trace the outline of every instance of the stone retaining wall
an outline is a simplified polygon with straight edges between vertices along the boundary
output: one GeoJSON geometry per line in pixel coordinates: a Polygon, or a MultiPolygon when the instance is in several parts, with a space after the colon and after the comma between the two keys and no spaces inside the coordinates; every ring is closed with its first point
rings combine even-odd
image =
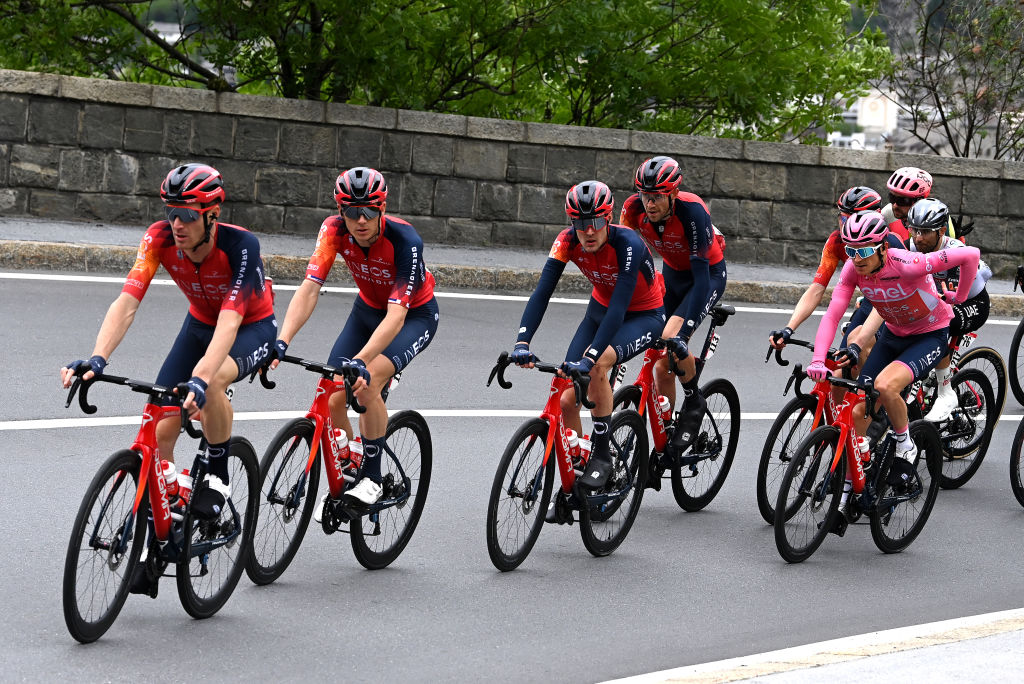
{"type": "Polygon", "coordinates": [[[684,169],[684,187],[707,200],[715,223],[728,238],[728,258],[733,261],[807,265],[816,264],[823,239],[835,224],[834,199],[845,188],[862,183],[881,190],[892,168],[914,165],[928,169],[936,178],[935,196],[978,221],[972,240],[1000,274],[1016,267],[1024,249],[1024,164],[732,140],[636,131],[550,125],[195,90],[4,70],[0,70],[0,214],[142,225],[161,217],[156,188],[170,167],[184,161],[205,161],[225,174],[228,196],[224,219],[259,231],[315,235],[324,216],[334,211],[333,182],[340,170],[357,164],[382,170],[390,186],[389,210],[415,224],[427,242],[545,249],[564,224],[563,195],[572,183],[595,177],[611,185],[620,204],[630,192],[632,173],[642,160],[659,152],[677,157],[684,169]]]}

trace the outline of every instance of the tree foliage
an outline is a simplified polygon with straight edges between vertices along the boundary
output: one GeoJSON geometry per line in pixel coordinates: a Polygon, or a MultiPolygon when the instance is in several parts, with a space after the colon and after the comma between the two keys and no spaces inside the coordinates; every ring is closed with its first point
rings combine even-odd
{"type": "Polygon", "coordinates": [[[302,98],[524,120],[782,140],[837,126],[844,102],[862,91],[889,61],[882,34],[860,26],[849,32],[850,4],[844,0],[462,0],[359,0],[181,0],[178,37],[161,36],[149,28],[149,15],[168,16],[167,0],[0,0],[0,62],[2,66],[302,98]]]}
{"type": "Polygon", "coordinates": [[[1024,4],[1016,0],[912,0],[908,3],[913,9],[913,21],[900,24],[891,21],[890,37],[899,45],[885,83],[879,86],[894,93],[894,100],[908,116],[907,132],[923,149],[963,157],[980,156],[1018,161],[1024,159],[1024,4]]]}

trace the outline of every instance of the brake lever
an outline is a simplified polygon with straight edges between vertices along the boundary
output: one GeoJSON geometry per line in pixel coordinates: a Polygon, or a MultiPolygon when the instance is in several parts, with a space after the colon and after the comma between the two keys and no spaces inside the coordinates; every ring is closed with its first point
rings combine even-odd
{"type": "Polygon", "coordinates": [[[504,389],[511,389],[512,383],[504,378],[504,371],[510,364],[508,351],[501,352],[495,365],[491,371],[486,384],[489,387],[496,376],[500,386],[504,389]]]}

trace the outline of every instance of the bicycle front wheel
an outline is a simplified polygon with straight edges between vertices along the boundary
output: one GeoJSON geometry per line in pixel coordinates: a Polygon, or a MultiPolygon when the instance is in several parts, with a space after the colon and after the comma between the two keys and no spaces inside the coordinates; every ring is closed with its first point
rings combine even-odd
{"type": "Polygon", "coordinates": [[[555,468],[553,456],[546,465],[544,461],[549,424],[537,417],[523,424],[509,441],[498,464],[491,488],[486,518],[486,536],[488,552],[493,565],[502,572],[513,570],[523,562],[532,550],[544,523],[544,517],[552,491],[555,468]]]}
{"type": "Polygon", "coordinates": [[[959,371],[968,368],[976,368],[982,371],[988,379],[994,392],[994,398],[992,418],[993,423],[1001,416],[1005,403],[1007,392],[1007,367],[1001,355],[991,347],[984,346],[971,349],[960,358],[957,367],[959,371]]]}
{"type": "Polygon", "coordinates": [[[968,482],[978,470],[987,452],[997,420],[994,406],[993,389],[984,373],[979,368],[969,368],[956,372],[951,381],[951,387],[957,399],[957,404],[948,421],[942,424],[939,433],[943,453],[941,464],[940,487],[948,489],[957,488],[968,482]]]}
{"type": "Polygon", "coordinates": [[[610,441],[609,446],[613,464],[613,470],[605,486],[589,495],[580,508],[580,530],[584,545],[590,553],[596,556],[604,556],[613,552],[625,539],[635,519],[642,501],[644,490],[638,474],[647,471],[648,447],[646,425],[637,412],[632,410],[624,410],[613,415],[609,428],[610,441]]]}
{"type": "Polygon", "coordinates": [[[135,451],[121,450],[109,457],[92,479],[77,513],[67,551],[63,577],[62,599],[65,622],[72,637],[82,643],[93,642],[102,636],[113,623],[127,598],[131,576],[144,548],[148,510],[148,498],[144,498],[137,517],[131,518],[138,485],[140,457],[135,451]]]}
{"type": "Polygon", "coordinates": [[[779,486],[794,452],[796,448],[809,434],[814,418],[817,402],[814,396],[806,395],[792,398],[782,409],[769,430],[761,455],[756,478],[756,494],[759,511],[766,523],[773,524],[775,516],[775,503],[778,498],[779,486]]]}
{"type": "MultiPolygon", "coordinates": [[[[197,619],[208,618],[217,612],[227,601],[238,582],[245,566],[247,554],[251,550],[259,501],[259,468],[255,452],[249,440],[232,436],[227,457],[230,493],[218,518],[211,520],[198,520],[188,508],[182,525],[186,537],[184,557],[177,562],[176,581],[180,602],[188,614],[197,619]]],[[[193,497],[201,484],[196,483],[193,489],[193,497]]]]}
{"type": "Polygon", "coordinates": [[[871,533],[876,546],[885,553],[896,553],[906,548],[921,532],[931,512],[939,490],[939,480],[942,470],[942,448],[938,433],[934,425],[928,421],[918,420],[910,423],[910,436],[919,449],[919,455],[916,462],[916,477],[910,484],[893,487],[884,482],[885,473],[880,474],[877,504],[869,513],[871,533]]]}
{"type": "Polygon", "coordinates": [[[1024,476],[1021,471],[1022,449],[1024,449],[1024,421],[1020,421],[1011,446],[1010,465],[1010,478],[1012,490],[1016,499],[1021,506],[1024,506],[1024,476]]]}
{"type": "Polygon", "coordinates": [[[362,566],[371,570],[385,568],[400,555],[411,539],[420,518],[427,496],[432,468],[432,442],[427,424],[419,413],[407,410],[396,413],[389,420],[386,432],[386,448],[382,457],[383,499],[396,499],[397,503],[353,520],[350,525],[350,539],[354,555],[362,566]]]}
{"type": "Polygon", "coordinates": [[[703,509],[713,500],[725,482],[736,452],[740,427],[740,404],[736,389],[727,379],[714,379],[701,388],[707,406],[698,435],[688,453],[682,457],[693,462],[673,465],[671,473],[673,491],[677,504],[684,510],[692,512],[703,509]]]}
{"type": "Polygon", "coordinates": [[[314,432],[314,424],[308,418],[298,418],[283,426],[275,436],[264,454],[260,468],[257,526],[253,536],[252,546],[245,568],[248,576],[256,585],[266,585],[280,577],[290,564],[302,542],[315,506],[320,474],[320,454],[306,474],[314,432]]]}
{"type": "Polygon", "coordinates": [[[1024,348],[1024,319],[1023,317],[1016,329],[1011,342],[1009,358],[1009,382],[1014,395],[1019,404],[1024,405],[1024,348]]]}
{"type": "Polygon", "coordinates": [[[835,426],[822,426],[811,432],[795,450],[780,485],[774,522],[774,532],[777,548],[782,558],[791,563],[801,562],[811,556],[823,542],[838,515],[846,469],[847,451],[844,451],[833,471],[832,466],[838,448],[840,432],[835,426]]]}

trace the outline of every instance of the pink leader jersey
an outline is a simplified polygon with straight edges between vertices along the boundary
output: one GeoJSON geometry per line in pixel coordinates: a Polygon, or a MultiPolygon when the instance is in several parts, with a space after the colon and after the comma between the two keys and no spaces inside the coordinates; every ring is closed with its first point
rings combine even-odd
{"type": "Polygon", "coordinates": [[[901,337],[930,332],[946,327],[953,316],[952,307],[939,296],[932,274],[957,266],[961,267],[961,282],[964,286],[956,291],[957,304],[966,300],[977,271],[980,255],[978,248],[966,247],[937,251],[925,254],[890,248],[887,253],[885,263],[879,271],[865,276],[858,275],[852,258],[845,263],[838,283],[832,294],[831,303],[817,331],[813,360],[823,362],[834,338],[840,320],[852,299],[854,287],[858,287],[882,317],[891,332],[901,337]]]}

